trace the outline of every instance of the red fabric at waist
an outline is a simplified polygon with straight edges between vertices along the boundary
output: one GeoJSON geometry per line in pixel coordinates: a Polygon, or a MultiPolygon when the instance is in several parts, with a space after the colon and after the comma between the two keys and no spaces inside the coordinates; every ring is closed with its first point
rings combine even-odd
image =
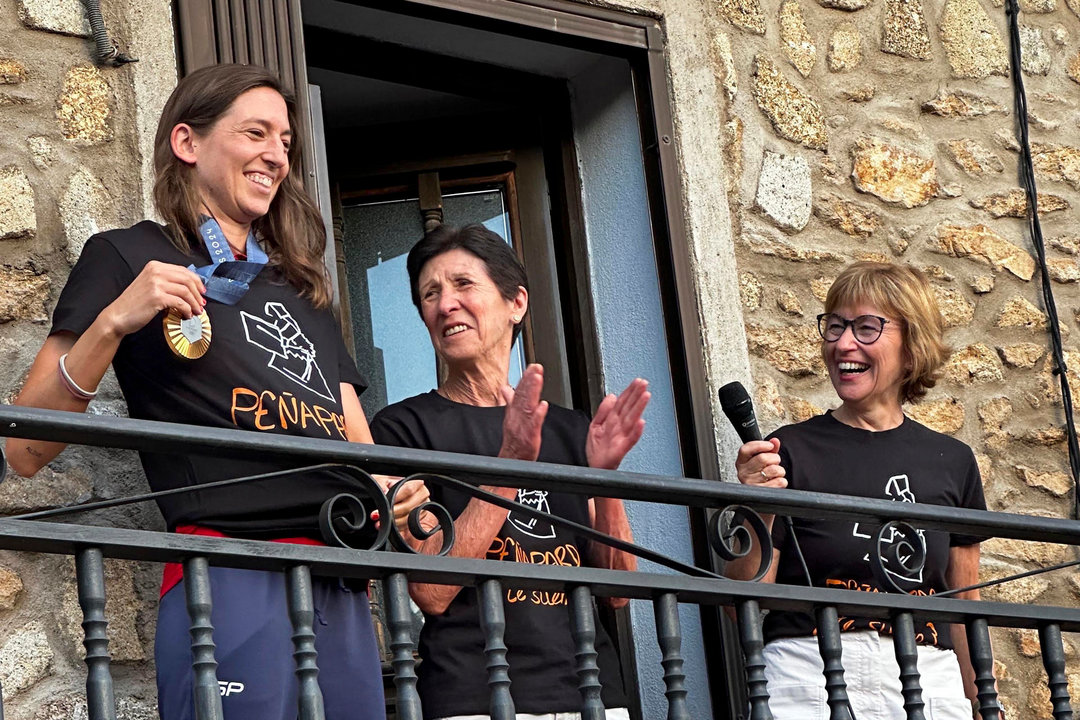
{"type": "MultiPolygon", "coordinates": [[[[165,563],[161,588],[159,597],[163,596],[183,580],[183,567],[181,563],[165,563]]],[[[182,525],[175,529],[175,533],[224,538],[230,537],[223,533],[206,527],[192,525],[182,525]]],[[[290,537],[270,540],[275,542],[316,546],[325,546],[323,542],[305,537],[290,537]]]]}

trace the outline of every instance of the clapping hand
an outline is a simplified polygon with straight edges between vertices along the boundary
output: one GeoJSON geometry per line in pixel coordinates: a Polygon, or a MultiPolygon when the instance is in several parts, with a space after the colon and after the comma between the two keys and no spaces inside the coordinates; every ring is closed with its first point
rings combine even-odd
{"type": "Polygon", "coordinates": [[[498,457],[535,461],[538,457],[541,444],[541,431],[548,409],[548,403],[540,399],[543,383],[543,367],[538,364],[530,364],[526,368],[515,390],[508,385],[504,386],[502,394],[507,407],[503,425],[503,438],[498,457]]]}
{"type": "Polygon", "coordinates": [[[625,456],[634,446],[642,435],[645,425],[642,415],[651,397],[647,381],[636,377],[619,396],[608,394],[601,403],[590,425],[586,443],[586,453],[590,467],[616,470],[625,456]]]}

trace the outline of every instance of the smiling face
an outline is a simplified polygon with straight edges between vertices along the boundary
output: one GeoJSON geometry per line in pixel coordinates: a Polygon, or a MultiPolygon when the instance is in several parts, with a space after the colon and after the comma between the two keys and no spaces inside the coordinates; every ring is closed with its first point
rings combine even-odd
{"type": "Polygon", "coordinates": [[[190,132],[189,156],[180,158],[194,166],[196,187],[205,205],[228,233],[231,228],[245,233],[253,221],[267,213],[281,183],[289,172],[288,151],[292,138],[286,103],[278,91],[265,87],[258,87],[240,94],[224,114],[203,134],[190,132]]]}
{"type": "MultiPolygon", "coordinates": [[[[437,355],[448,365],[450,372],[467,372],[476,368],[504,367],[508,365],[516,317],[519,322],[527,307],[527,292],[521,287],[515,298],[508,300],[501,293],[491,278],[483,260],[464,249],[456,248],[431,258],[421,269],[418,285],[421,315],[437,355]]],[[[504,377],[496,380],[502,384],[506,381],[504,377]]]]}
{"type": "Polygon", "coordinates": [[[848,409],[866,410],[877,408],[899,409],[901,404],[900,393],[906,370],[903,330],[899,321],[871,305],[860,304],[838,306],[832,312],[848,320],[864,315],[874,315],[887,318],[882,334],[873,344],[865,345],[856,340],[850,327],[846,328],[840,338],[834,342],[823,342],[822,354],[835,390],[848,409]]]}

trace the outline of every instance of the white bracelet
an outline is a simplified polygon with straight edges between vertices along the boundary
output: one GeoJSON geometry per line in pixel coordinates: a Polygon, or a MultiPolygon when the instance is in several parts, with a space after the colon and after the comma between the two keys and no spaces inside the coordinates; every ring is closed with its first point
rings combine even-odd
{"type": "Polygon", "coordinates": [[[73,396],[80,400],[90,401],[97,395],[97,388],[93,391],[87,391],[81,388],[70,376],[66,368],[65,361],[67,354],[66,352],[59,357],[59,370],[61,378],[67,389],[73,396]]]}

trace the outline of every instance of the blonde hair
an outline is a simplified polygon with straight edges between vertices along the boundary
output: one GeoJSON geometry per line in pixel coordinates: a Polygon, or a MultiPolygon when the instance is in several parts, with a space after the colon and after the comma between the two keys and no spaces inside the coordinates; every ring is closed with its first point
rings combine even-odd
{"type": "Polygon", "coordinates": [[[902,330],[905,371],[900,390],[901,402],[916,402],[927,394],[928,390],[936,385],[942,365],[950,354],[950,349],[943,339],[944,323],[935,295],[925,275],[917,269],[910,266],[879,262],[863,261],[851,264],[842,271],[829,289],[825,303],[825,313],[834,312],[836,308],[864,303],[875,307],[895,320],[902,330]]]}
{"type": "Polygon", "coordinates": [[[295,99],[276,75],[261,67],[252,65],[220,64],[204,67],[181,79],[164,106],[157,130],[154,149],[155,183],[153,190],[155,206],[167,225],[167,232],[174,245],[183,252],[191,252],[192,238],[198,236],[201,199],[194,183],[194,169],[175,156],[170,145],[170,133],[177,124],[186,123],[198,133],[207,133],[238,97],[249,90],[266,87],[277,91],[285,101],[293,137],[288,153],[291,169],[280,185],[267,214],[252,222],[252,228],[269,257],[269,263],[279,268],[286,281],[318,308],[328,307],[331,302],[331,286],[323,260],[326,238],[322,217],[305,190],[296,167],[302,151],[295,99]]]}

